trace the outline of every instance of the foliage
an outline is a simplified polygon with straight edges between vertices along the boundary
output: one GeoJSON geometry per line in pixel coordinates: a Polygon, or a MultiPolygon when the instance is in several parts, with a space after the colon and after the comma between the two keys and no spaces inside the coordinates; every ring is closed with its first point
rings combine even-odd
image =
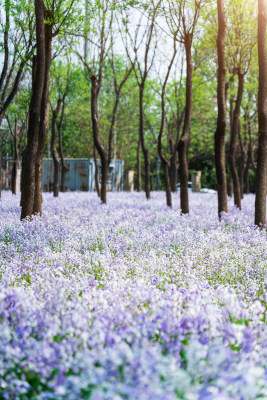
{"type": "MultiPolygon", "coordinates": [[[[99,66],[99,54],[98,39],[101,32],[101,20],[105,25],[105,33],[102,39],[106,44],[105,53],[102,58],[103,68],[103,85],[99,99],[99,111],[101,139],[106,147],[114,101],[113,73],[110,65],[111,51],[113,47],[116,67],[121,77],[127,65],[127,50],[134,58],[134,29],[138,27],[138,44],[144,34],[146,24],[150,20],[152,7],[158,7],[156,15],[153,41],[156,42],[154,67],[149,71],[144,91],[145,127],[145,140],[149,149],[152,169],[152,183],[157,172],[157,151],[156,140],[160,123],[160,74],[167,62],[170,43],[170,28],[174,22],[179,23],[179,10],[185,10],[183,1],[171,1],[155,3],[138,1],[127,1],[115,2],[111,0],[87,2],[79,2],[68,0],[52,2],[45,0],[46,10],[54,8],[53,21],[49,16],[45,23],[53,23],[54,42],[53,53],[58,59],[52,63],[50,95],[51,104],[55,105],[57,95],[66,82],[66,76],[68,69],[71,77],[62,129],[64,153],[67,157],[93,157],[93,147],[90,102],[90,84],[84,68],[76,54],[77,49],[83,54],[84,38],[87,38],[87,64],[97,73],[99,66]],[[174,12],[175,5],[175,13],[164,20],[166,11],[170,6],[170,12],[174,12]],[[123,47],[127,42],[128,48],[123,47]]],[[[217,115],[216,96],[216,36],[217,16],[215,2],[192,2],[192,10],[186,4],[189,24],[195,6],[200,8],[201,13],[195,33],[192,52],[193,58],[193,109],[191,129],[191,140],[189,148],[189,168],[193,170],[202,170],[203,186],[215,187],[213,143],[217,115]]],[[[247,68],[241,114],[242,136],[246,152],[252,137],[254,153],[256,148],[257,117],[256,108],[258,66],[257,61],[255,22],[255,3],[251,1],[245,3],[238,0],[227,0],[225,4],[228,30],[226,47],[228,64],[227,82],[229,83],[227,108],[229,113],[229,99],[236,94],[237,82],[234,69],[238,60],[242,63],[243,68],[247,68]],[[250,123],[251,132],[249,135],[246,117],[250,123]]],[[[132,72],[122,91],[115,127],[116,143],[116,157],[125,160],[125,169],[135,169],[138,134],[138,89],[132,72]]],[[[166,121],[162,141],[165,151],[169,148],[168,139],[176,136],[177,124],[173,114],[183,112],[185,101],[185,70],[179,75],[184,59],[184,53],[180,50],[166,90],[166,121]]],[[[11,29],[12,37],[16,37],[15,27],[29,36],[34,30],[33,1],[10,1],[12,17],[11,29]]],[[[22,121],[27,112],[28,102],[31,91],[31,63],[29,59],[17,98],[7,113],[13,121],[16,115],[22,121]]],[[[1,154],[11,153],[12,141],[3,119],[1,135],[2,139],[1,154]]],[[[3,33],[4,25],[3,0],[1,0],[1,28],[3,33]]],[[[18,42],[21,58],[25,40],[22,36],[18,42]]],[[[0,52],[4,52],[3,43],[1,43],[0,52]]],[[[229,141],[229,129],[226,137],[229,141]]]]}

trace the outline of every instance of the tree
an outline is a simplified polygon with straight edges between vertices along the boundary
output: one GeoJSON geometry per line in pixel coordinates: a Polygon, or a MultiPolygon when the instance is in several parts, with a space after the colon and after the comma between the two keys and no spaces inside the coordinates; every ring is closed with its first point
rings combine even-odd
{"type": "MultiPolygon", "coordinates": [[[[145,4],[145,14],[142,13],[133,36],[131,32],[126,25],[127,36],[125,42],[125,47],[128,57],[132,64],[139,90],[139,135],[137,149],[137,163],[138,185],[138,190],[141,190],[141,178],[140,155],[140,146],[142,149],[145,167],[145,189],[146,199],[149,200],[150,198],[151,185],[150,180],[150,162],[149,151],[145,140],[144,105],[144,95],[146,82],[150,71],[153,65],[155,54],[157,47],[157,41],[154,37],[156,25],[156,18],[162,1],[160,0],[155,2],[151,0],[150,4],[145,4]],[[139,30],[143,22],[145,25],[143,31],[139,30]]],[[[125,15],[124,22],[129,22],[129,15],[125,15]]]]}
{"type": "Polygon", "coordinates": [[[171,0],[168,1],[169,7],[167,10],[167,20],[172,32],[175,32],[175,28],[178,29],[179,35],[177,35],[177,39],[184,47],[186,58],[186,94],[185,109],[182,134],[178,143],[179,164],[180,180],[180,202],[181,212],[185,214],[189,213],[188,186],[188,151],[190,136],[192,112],[192,83],[193,75],[192,52],[192,43],[197,23],[200,16],[200,12],[205,2],[202,0],[195,0],[188,3],[184,0],[175,1],[171,0]]]}
{"type": "Polygon", "coordinates": [[[68,30],[74,22],[78,23],[80,19],[79,14],[79,9],[74,10],[78,0],[54,1],[51,3],[48,1],[35,0],[36,30],[36,39],[37,55],[33,58],[32,79],[33,91],[29,114],[28,144],[23,156],[22,168],[21,219],[23,219],[34,214],[41,214],[42,208],[41,178],[42,174],[42,160],[46,142],[49,119],[49,83],[52,52],[52,39],[57,36],[63,34],[64,30],[68,30]],[[37,103],[33,102],[37,99],[37,103]]]}
{"type": "Polygon", "coordinates": [[[226,73],[225,47],[226,25],[226,21],[224,7],[224,0],[217,0],[218,24],[217,49],[218,58],[217,81],[217,99],[218,107],[217,126],[214,137],[215,157],[215,161],[218,196],[218,213],[220,218],[222,213],[223,212],[228,213],[227,198],[227,185],[225,161],[225,143],[226,121],[226,97],[225,93],[226,73]]]}
{"type": "MultiPolygon", "coordinates": [[[[170,170],[171,165],[170,161],[163,151],[162,144],[162,137],[164,129],[166,115],[165,106],[165,93],[167,84],[170,74],[177,52],[177,48],[176,37],[178,33],[179,29],[178,27],[175,33],[174,31],[173,44],[173,52],[168,66],[167,71],[162,84],[161,93],[161,119],[160,128],[158,136],[158,151],[161,162],[164,172],[165,184],[166,198],[167,206],[172,207],[171,189],[170,170]]],[[[176,156],[173,153],[172,158],[176,156]]],[[[175,153],[176,155],[176,150],[175,153]]]]}
{"type": "Polygon", "coordinates": [[[21,220],[34,213],[35,180],[35,169],[38,149],[39,123],[41,116],[41,111],[44,83],[45,85],[45,31],[43,1],[41,0],[35,0],[36,32],[36,47],[37,49],[36,58],[34,58],[33,77],[33,88],[32,97],[29,110],[29,117],[28,138],[27,147],[23,155],[22,174],[22,183],[21,204],[22,208],[21,215],[21,220]]]}
{"type": "MultiPolygon", "coordinates": [[[[106,190],[109,164],[111,160],[114,129],[116,121],[116,117],[122,89],[130,74],[132,68],[127,65],[123,65],[124,71],[119,73],[117,69],[116,62],[113,52],[114,38],[112,33],[114,17],[116,6],[114,0],[104,0],[100,2],[91,3],[91,5],[87,4],[87,12],[94,16],[94,30],[92,27],[92,20],[87,19],[89,25],[85,31],[85,39],[87,42],[87,50],[84,57],[79,53],[77,53],[85,68],[86,72],[91,84],[91,114],[94,145],[101,159],[101,185],[100,196],[102,203],[107,203],[106,190]],[[113,81],[112,85],[115,93],[115,98],[110,125],[109,129],[107,151],[105,148],[101,135],[101,131],[99,109],[99,97],[103,86],[104,76],[104,71],[108,63],[108,57],[111,68],[113,77],[113,81]],[[100,42],[96,44],[95,39],[96,35],[100,42]]],[[[98,174],[97,165],[95,161],[96,170],[98,174]]],[[[96,152],[93,157],[96,159],[96,152]]]]}
{"type": "Polygon", "coordinates": [[[3,27],[0,32],[3,36],[2,40],[4,53],[1,73],[0,74],[0,127],[2,122],[3,118],[19,89],[19,85],[22,78],[27,63],[32,54],[33,48],[33,30],[31,29],[32,23],[32,15],[28,8],[24,9],[20,3],[12,2],[9,0],[3,0],[5,1],[0,1],[1,13],[3,12],[5,16],[3,27]],[[26,23],[22,22],[26,19],[26,23]]]}
{"type": "MultiPolygon", "coordinates": [[[[184,91],[183,66],[183,59],[178,61],[181,62],[180,75],[178,79],[175,77],[174,81],[170,85],[166,99],[168,103],[167,111],[171,111],[166,113],[167,135],[168,139],[169,151],[171,156],[169,170],[171,189],[173,193],[177,192],[178,171],[179,165],[178,150],[178,146],[182,124],[184,117],[185,107],[183,99],[184,91]]],[[[175,68],[176,72],[179,68],[176,64],[175,68]]]]}
{"type": "Polygon", "coordinates": [[[51,132],[51,150],[54,166],[54,171],[53,192],[55,197],[58,197],[60,190],[65,193],[65,175],[68,169],[68,168],[64,161],[64,156],[62,140],[62,127],[66,104],[66,99],[68,94],[70,83],[70,62],[68,62],[66,66],[63,66],[62,61],[56,64],[53,64],[51,72],[52,74],[52,89],[50,93],[50,100],[52,113],[51,132]],[[59,155],[57,151],[56,142],[57,135],[58,133],[59,155]],[[61,165],[61,186],[60,183],[59,175],[60,169],[60,163],[61,165]],[[53,102],[57,104],[53,107],[53,102]]]}
{"type": "Polygon", "coordinates": [[[14,127],[12,127],[12,124],[8,115],[9,114],[5,114],[6,117],[11,135],[13,139],[14,155],[11,177],[11,188],[12,194],[16,195],[17,179],[17,174],[19,159],[19,155],[20,151],[19,146],[19,140],[24,137],[23,136],[26,126],[27,119],[28,115],[26,115],[26,117],[21,126],[19,130],[18,127],[18,120],[17,116],[15,116],[14,127]]]}
{"type": "Polygon", "coordinates": [[[258,104],[258,117],[259,127],[258,146],[257,159],[256,182],[255,216],[255,224],[259,226],[266,226],[266,203],[267,181],[267,60],[266,39],[267,17],[267,4],[266,0],[258,0],[258,53],[259,75],[258,104]]]}
{"type": "Polygon", "coordinates": [[[243,3],[230,2],[228,5],[228,12],[230,16],[229,21],[229,25],[228,40],[229,44],[228,49],[228,62],[230,65],[229,69],[232,71],[231,81],[233,81],[236,74],[238,81],[238,85],[235,103],[233,108],[233,98],[230,100],[232,112],[231,111],[229,161],[230,171],[233,185],[234,199],[234,204],[241,210],[241,199],[243,192],[243,166],[241,169],[241,181],[240,181],[236,163],[238,144],[239,141],[241,151],[242,167],[244,164],[244,151],[240,123],[240,113],[244,89],[244,79],[249,70],[251,60],[254,48],[255,42],[253,34],[254,32],[253,15],[254,11],[249,2],[243,3]]]}

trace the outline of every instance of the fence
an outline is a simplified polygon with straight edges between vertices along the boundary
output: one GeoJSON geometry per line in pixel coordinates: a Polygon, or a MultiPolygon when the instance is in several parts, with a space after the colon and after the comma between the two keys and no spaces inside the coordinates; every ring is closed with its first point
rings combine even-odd
{"type": "MultiPolygon", "coordinates": [[[[95,191],[95,168],[94,159],[65,159],[64,161],[68,169],[65,175],[65,180],[66,190],[75,191],[95,191]]],[[[122,160],[112,160],[109,167],[107,185],[107,191],[123,191],[124,161],[122,160]]],[[[53,159],[43,159],[42,186],[42,192],[53,191],[54,172],[53,159]]],[[[101,161],[98,159],[99,179],[99,184],[101,187],[101,161]]]]}

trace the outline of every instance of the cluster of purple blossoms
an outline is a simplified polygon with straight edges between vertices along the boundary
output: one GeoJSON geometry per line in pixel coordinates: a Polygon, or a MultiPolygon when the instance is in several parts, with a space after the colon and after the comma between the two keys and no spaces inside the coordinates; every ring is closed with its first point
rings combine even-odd
{"type": "Polygon", "coordinates": [[[267,244],[266,231],[253,226],[254,195],[246,195],[242,212],[232,207],[219,223],[217,216],[217,200],[215,195],[190,193],[190,216],[180,216],[177,195],[172,210],[165,208],[165,193],[152,193],[152,200],[147,202],[142,194],[108,194],[108,205],[100,205],[95,193],[66,193],[55,199],[49,194],[44,195],[43,216],[20,222],[19,197],[4,192],[0,205],[0,399],[39,400],[77,400],[81,399],[104,400],[171,400],[175,399],[196,400],[253,400],[267,397],[267,244]]]}

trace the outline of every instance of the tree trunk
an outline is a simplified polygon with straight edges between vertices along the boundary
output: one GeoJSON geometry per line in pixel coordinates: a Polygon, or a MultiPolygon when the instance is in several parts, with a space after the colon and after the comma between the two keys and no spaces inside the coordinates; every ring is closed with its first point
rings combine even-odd
{"type": "Polygon", "coordinates": [[[171,175],[171,182],[172,192],[175,193],[177,192],[178,173],[179,167],[179,163],[178,146],[180,138],[180,132],[185,110],[184,110],[180,116],[178,107],[177,107],[176,128],[176,141],[174,149],[173,147],[172,155],[170,163],[170,168],[172,172],[171,175]]]}
{"type": "Polygon", "coordinates": [[[170,162],[170,167],[169,169],[170,173],[170,177],[171,191],[174,193],[178,192],[177,191],[178,169],[177,167],[178,161],[178,154],[176,150],[175,152],[172,156],[170,162]]]}
{"type": "Polygon", "coordinates": [[[60,121],[57,127],[58,131],[59,148],[61,167],[61,183],[60,188],[61,192],[66,192],[66,185],[65,181],[66,181],[65,175],[68,170],[68,168],[64,161],[64,157],[62,139],[62,134],[61,130],[64,116],[65,102],[65,97],[63,97],[63,105],[62,107],[60,121]]]}
{"type": "Polygon", "coordinates": [[[91,115],[92,119],[93,131],[94,144],[101,159],[101,190],[100,195],[102,203],[106,204],[107,201],[106,196],[106,189],[108,170],[108,157],[100,140],[99,124],[98,107],[99,83],[97,83],[97,78],[93,75],[91,78],[91,115]]]}
{"type": "Polygon", "coordinates": [[[230,197],[234,196],[233,195],[233,184],[231,174],[230,172],[229,175],[227,182],[227,195],[230,197]]]}
{"type": "Polygon", "coordinates": [[[228,213],[227,200],[227,184],[225,162],[225,143],[226,121],[226,100],[225,93],[226,71],[225,48],[226,22],[224,8],[224,0],[217,0],[218,18],[218,28],[217,45],[218,61],[217,84],[217,99],[218,107],[217,128],[214,136],[215,158],[216,176],[217,180],[218,198],[218,213],[220,218],[222,212],[228,213]]]}
{"type": "MultiPolygon", "coordinates": [[[[170,63],[168,67],[166,76],[162,86],[161,97],[161,121],[159,133],[158,138],[158,152],[164,171],[165,182],[166,200],[167,206],[172,207],[171,182],[170,184],[170,164],[167,157],[164,154],[162,148],[162,136],[164,131],[165,115],[165,92],[170,73],[176,54],[176,43],[174,39],[174,51],[170,63]]],[[[170,152],[173,153],[172,142],[170,139],[170,152]]],[[[176,148],[175,151],[176,154],[176,148]]]]}
{"type": "Polygon", "coordinates": [[[244,192],[245,194],[249,194],[249,169],[251,161],[250,146],[249,144],[249,146],[247,156],[246,167],[245,165],[244,176],[244,192]]]}
{"type": "Polygon", "coordinates": [[[97,151],[95,147],[94,148],[94,156],[95,172],[95,185],[98,197],[100,197],[99,179],[99,172],[97,158],[97,151]]]}
{"type": "Polygon", "coordinates": [[[186,101],[184,121],[183,130],[178,146],[179,161],[180,183],[180,203],[181,211],[184,215],[189,213],[188,185],[188,150],[190,135],[191,124],[192,110],[192,76],[193,72],[192,63],[191,47],[192,41],[192,34],[187,34],[185,38],[186,64],[186,101]]]}
{"type": "MultiPolygon", "coordinates": [[[[249,145],[247,155],[247,160],[244,175],[244,192],[247,194],[251,193],[250,192],[249,175],[249,171],[250,165],[251,165],[254,171],[255,165],[254,167],[253,152],[253,146],[252,142],[251,135],[250,136],[249,145]]],[[[250,122],[249,125],[249,133],[251,134],[250,122]]]]}
{"type": "Polygon", "coordinates": [[[259,226],[266,226],[266,202],[267,180],[267,57],[266,44],[267,12],[267,4],[265,0],[258,0],[258,53],[259,75],[258,104],[258,113],[259,131],[258,146],[257,159],[256,182],[255,216],[255,224],[259,226]]]}
{"type": "Polygon", "coordinates": [[[101,199],[102,203],[106,204],[107,201],[106,196],[107,191],[106,188],[107,184],[108,168],[108,160],[106,157],[101,159],[101,191],[100,189],[101,199]]]}
{"type": "MultiPolygon", "coordinates": [[[[41,188],[42,170],[42,161],[46,143],[48,129],[49,119],[49,82],[51,61],[52,41],[52,24],[45,24],[45,76],[42,99],[40,119],[38,141],[38,147],[35,168],[35,188],[33,209],[33,213],[41,215],[42,211],[42,192],[41,188]]],[[[51,18],[51,11],[47,10],[46,13],[46,18],[51,18]]]]}
{"type": "Polygon", "coordinates": [[[239,178],[241,195],[241,199],[243,199],[244,191],[244,182],[245,164],[245,160],[246,154],[243,143],[241,131],[241,127],[240,120],[239,121],[238,132],[240,148],[239,170],[239,178]]]}
{"type": "Polygon", "coordinates": [[[236,154],[238,138],[239,123],[240,109],[242,100],[244,83],[244,74],[239,71],[238,74],[238,91],[234,111],[233,116],[233,120],[231,128],[230,146],[229,155],[229,163],[231,175],[233,183],[234,202],[235,206],[241,210],[241,191],[239,177],[238,172],[236,166],[236,154]]]}
{"type": "Polygon", "coordinates": [[[59,173],[60,163],[58,153],[56,147],[56,131],[57,119],[61,106],[62,100],[58,99],[56,108],[52,113],[52,123],[51,144],[51,152],[53,160],[54,168],[53,192],[54,197],[58,197],[59,195],[59,173]]]}
{"type": "Polygon", "coordinates": [[[144,119],[143,100],[144,88],[144,84],[142,83],[139,87],[139,135],[141,143],[144,158],[145,176],[145,187],[146,199],[149,200],[150,198],[151,185],[150,184],[150,166],[149,153],[147,148],[145,144],[144,135],[144,119]]]}
{"type": "Polygon", "coordinates": [[[165,182],[166,202],[168,207],[172,207],[171,185],[170,183],[169,164],[169,163],[167,159],[164,155],[162,149],[162,136],[164,128],[165,110],[165,106],[164,97],[165,87],[163,93],[162,91],[161,106],[162,111],[161,120],[161,124],[159,133],[158,138],[158,153],[161,161],[161,165],[163,166],[165,182]]]}
{"type": "Polygon", "coordinates": [[[12,194],[16,195],[16,189],[17,177],[17,173],[19,158],[19,154],[17,142],[17,127],[15,124],[14,139],[14,162],[12,168],[11,182],[11,186],[12,194]]]}
{"type": "Polygon", "coordinates": [[[165,184],[166,198],[166,203],[168,207],[172,207],[172,201],[171,188],[169,172],[169,168],[168,163],[164,163],[163,167],[164,169],[165,184]]]}
{"type": "Polygon", "coordinates": [[[141,192],[142,188],[142,183],[141,166],[141,158],[140,154],[141,146],[141,142],[140,135],[139,135],[137,151],[137,192],[141,192]]]}
{"type": "Polygon", "coordinates": [[[29,111],[29,121],[28,134],[27,147],[23,155],[23,182],[21,196],[21,204],[22,208],[21,213],[21,219],[32,216],[33,212],[34,197],[35,191],[35,168],[38,146],[39,118],[40,120],[42,98],[45,76],[45,38],[44,21],[43,0],[35,0],[36,30],[37,53],[36,60],[36,70],[31,101],[29,111]]]}

